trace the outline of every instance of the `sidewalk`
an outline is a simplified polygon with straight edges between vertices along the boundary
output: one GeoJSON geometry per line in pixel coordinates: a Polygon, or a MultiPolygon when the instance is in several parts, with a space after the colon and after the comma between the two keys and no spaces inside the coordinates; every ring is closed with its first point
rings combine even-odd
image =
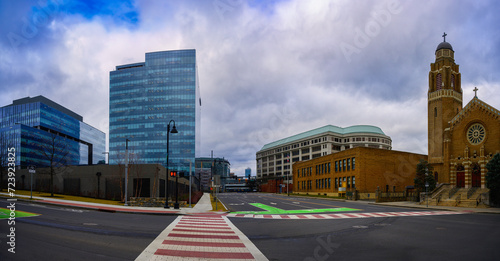
{"type": "Polygon", "coordinates": [[[217,214],[197,214],[180,216],[165,229],[136,259],[136,261],[143,261],[152,260],[156,261],[167,260],[184,260],[188,261],[203,260],[268,260],[262,253],[225,215],[217,214]]]}
{"type": "MultiPolygon", "coordinates": [[[[168,210],[162,207],[142,207],[130,206],[110,205],[106,204],[85,202],[69,200],[58,199],[46,197],[41,197],[33,196],[33,201],[29,200],[30,196],[24,195],[16,195],[16,197],[22,198],[16,200],[30,202],[34,204],[50,204],[64,206],[102,211],[126,213],[147,214],[174,215],[181,215],[199,213],[204,213],[208,212],[216,214],[226,213],[224,212],[212,212],[212,206],[210,200],[210,193],[204,193],[204,194],[197,204],[192,208],[186,207],[178,209],[174,209],[172,205],[168,210]]],[[[8,193],[2,192],[0,196],[5,198],[12,199],[8,193]]]]}
{"type": "Polygon", "coordinates": [[[378,205],[391,206],[395,207],[416,208],[420,209],[445,210],[461,212],[486,213],[495,214],[500,214],[500,208],[488,207],[490,208],[470,208],[462,207],[442,206],[430,205],[422,204],[422,205],[417,202],[407,201],[402,201],[398,202],[387,202],[379,203],[371,202],[368,204],[378,205]]]}

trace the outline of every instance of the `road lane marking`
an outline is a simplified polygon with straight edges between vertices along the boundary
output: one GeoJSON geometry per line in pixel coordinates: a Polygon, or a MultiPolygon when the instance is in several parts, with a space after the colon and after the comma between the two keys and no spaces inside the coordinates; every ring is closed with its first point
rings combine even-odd
{"type": "Polygon", "coordinates": [[[453,211],[414,211],[410,212],[378,212],[356,213],[329,214],[313,214],[291,215],[286,215],[282,214],[278,215],[274,214],[240,214],[230,213],[226,215],[227,217],[246,218],[269,219],[324,219],[322,220],[331,219],[336,219],[359,218],[367,218],[390,217],[413,217],[424,216],[447,215],[462,214],[466,214],[471,213],[466,211],[457,212],[453,211]]]}
{"type": "Polygon", "coordinates": [[[335,208],[313,209],[306,209],[290,210],[286,210],[274,207],[269,206],[261,203],[250,203],[248,204],[259,208],[264,209],[264,211],[243,211],[233,212],[233,214],[248,214],[261,215],[284,214],[305,214],[318,213],[330,212],[353,211],[358,211],[358,209],[348,208],[335,208]]]}
{"type": "MultiPolygon", "coordinates": [[[[339,206],[333,206],[329,204],[318,203],[314,202],[306,201],[297,200],[297,198],[292,198],[290,199],[286,198],[282,198],[282,200],[292,201],[292,200],[296,202],[308,203],[310,204],[321,205],[331,207],[341,207],[339,206]]],[[[263,196],[261,197],[266,197],[276,199],[275,197],[269,196],[263,196]]]]}
{"type": "MultiPolygon", "coordinates": [[[[18,218],[35,216],[41,215],[39,214],[22,211],[16,210],[14,212],[15,218],[18,218]]],[[[0,208],[0,219],[7,219],[9,218],[11,214],[11,210],[9,209],[4,208],[0,208]]]]}

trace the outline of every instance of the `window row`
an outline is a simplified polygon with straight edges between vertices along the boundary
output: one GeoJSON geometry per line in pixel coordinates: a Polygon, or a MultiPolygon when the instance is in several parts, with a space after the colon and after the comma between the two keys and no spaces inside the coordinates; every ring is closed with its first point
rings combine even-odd
{"type": "Polygon", "coordinates": [[[335,178],[335,188],[343,187],[350,188],[355,188],[355,176],[350,177],[349,176],[345,177],[335,178]]]}
{"type": "Polygon", "coordinates": [[[352,166],[352,170],[355,170],[355,157],[351,158],[349,158],[336,161],[335,162],[335,172],[350,171],[352,166]]]}

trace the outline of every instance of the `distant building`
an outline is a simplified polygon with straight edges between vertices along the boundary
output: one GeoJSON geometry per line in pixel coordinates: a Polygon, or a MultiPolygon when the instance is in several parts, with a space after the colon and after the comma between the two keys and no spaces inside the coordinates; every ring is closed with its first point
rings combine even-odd
{"type": "Polygon", "coordinates": [[[211,181],[214,180],[214,176],[217,175],[220,177],[220,182],[223,187],[227,179],[229,179],[230,175],[230,164],[228,160],[223,158],[199,157],[201,158],[196,158],[196,164],[195,173],[196,177],[200,179],[201,189],[206,191],[210,190],[210,186],[212,185],[211,181]]]}
{"type": "Polygon", "coordinates": [[[351,148],[360,147],[366,147],[392,150],[392,139],[384,133],[379,127],[367,125],[358,125],[344,128],[328,125],[315,129],[289,137],[264,145],[261,150],[256,153],[257,167],[257,179],[267,180],[270,179],[285,179],[289,178],[291,183],[292,178],[291,173],[291,167],[293,163],[313,159],[351,148]]]}
{"type": "Polygon", "coordinates": [[[105,133],[83,122],[83,117],[76,113],[42,96],[37,96],[14,100],[12,104],[0,108],[0,143],[2,154],[2,165],[5,165],[3,161],[8,148],[15,148],[16,155],[15,160],[16,166],[26,167],[32,165],[39,167],[50,166],[50,156],[54,157],[52,164],[57,166],[78,165],[90,165],[95,164],[105,159],[105,133]]]}
{"type": "Polygon", "coordinates": [[[251,168],[247,168],[246,170],[245,168],[245,177],[246,179],[250,179],[251,175],[251,168]]]}
{"type": "Polygon", "coordinates": [[[129,152],[133,153],[133,158],[139,163],[153,164],[154,163],[165,164],[167,153],[167,125],[172,119],[171,130],[175,124],[178,133],[170,133],[169,138],[170,153],[169,158],[169,169],[185,172],[189,171],[189,164],[195,162],[196,149],[199,148],[200,112],[201,101],[199,87],[196,58],[196,49],[146,53],[144,62],[116,66],[116,70],[110,72],[110,111],[109,160],[110,164],[117,164],[124,161],[126,139],[129,139],[129,152]]]}

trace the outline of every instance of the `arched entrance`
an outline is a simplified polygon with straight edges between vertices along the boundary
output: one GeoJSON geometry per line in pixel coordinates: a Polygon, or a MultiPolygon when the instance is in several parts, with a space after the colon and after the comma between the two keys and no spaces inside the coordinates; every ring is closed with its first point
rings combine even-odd
{"type": "Polygon", "coordinates": [[[478,163],[474,163],[472,166],[472,187],[481,187],[481,169],[478,163]]]}
{"type": "Polygon", "coordinates": [[[458,165],[456,171],[456,187],[463,188],[461,187],[465,187],[465,170],[463,166],[462,165],[458,165]]]}

